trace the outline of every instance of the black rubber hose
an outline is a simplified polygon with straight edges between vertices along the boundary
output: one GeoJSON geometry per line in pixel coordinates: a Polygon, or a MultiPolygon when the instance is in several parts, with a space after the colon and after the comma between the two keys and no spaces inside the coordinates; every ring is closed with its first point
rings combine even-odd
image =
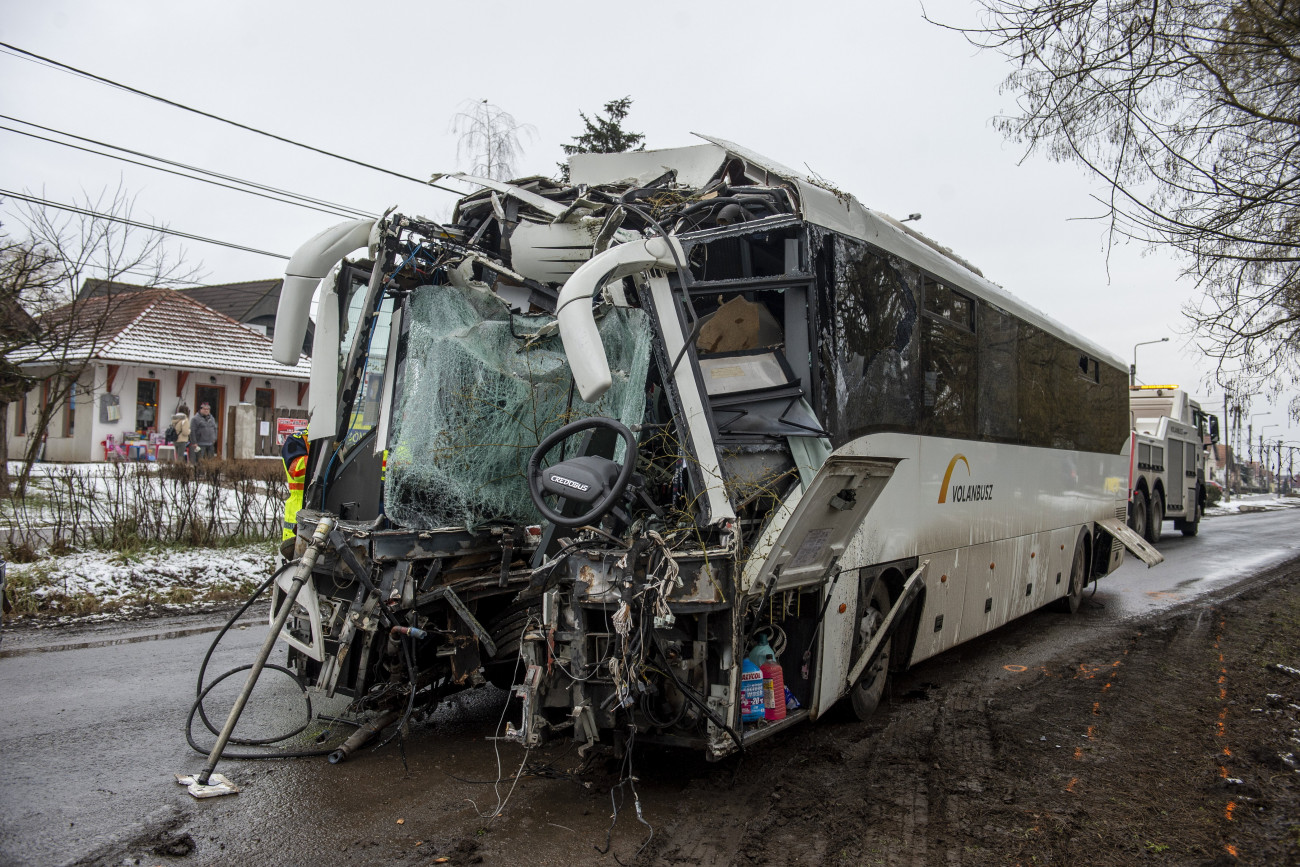
{"type": "MultiPolygon", "coordinates": [[[[195,714],[199,715],[210,732],[218,734],[203,709],[203,700],[216,685],[233,674],[250,669],[253,665],[247,664],[227,671],[205,687],[204,680],[209,662],[221,640],[239,618],[243,615],[283,572],[299,563],[296,559],[287,562],[269,576],[227,621],[211,642],[202,662],[196,682],[196,697],[190,708],[184,729],[187,742],[194,750],[206,756],[211,750],[200,747],[193,737],[192,727],[195,714]]],[[[295,736],[307,728],[311,721],[311,703],[305,687],[293,672],[282,666],[268,663],[267,668],[281,671],[292,678],[302,691],[307,705],[307,721],[299,728],[284,737],[276,739],[241,739],[231,738],[231,743],[250,746],[272,743],[295,736]]],[[[326,748],[308,751],[284,751],[264,753],[223,753],[224,758],[247,760],[254,759],[293,758],[327,755],[330,751],[326,748]]]]}
{"type": "MultiPolygon", "coordinates": [[[[677,676],[671,665],[667,664],[664,668],[666,673],[671,677],[682,694],[696,704],[709,720],[727,733],[736,745],[739,753],[743,758],[745,751],[743,741],[737,732],[707,704],[707,700],[702,697],[677,676]]],[[[659,643],[658,636],[651,636],[661,657],[667,662],[667,657],[659,643]]]]}
{"type": "MultiPolygon", "coordinates": [[[[247,664],[227,671],[213,681],[199,696],[192,705],[186,721],[185,731],[187,743],[200,754],[207,755],[211,748],[202,748],[193,738],[192,725],[195,715],[200,711],[203,699],[217,685],[234,674],[251,669],[253,665],[247,664]]],[[[263,669],[278,670],[293,678],[303,692],[308,711],[306,721],[298,728],[282,737],[269,739],[239,739],[231,738],[230,742],[251,746],[273,743],[291,738],[305,730],[311,721],[311,705],[305,689],[290,669],[269,662],[263,669]]],[[[263,759],[308,757],[326,755],[331,752],[328,748],[304,751],[283,751],[264,753],[239,753],[224,751],[222,757],[228,759],[263,759]]]]}

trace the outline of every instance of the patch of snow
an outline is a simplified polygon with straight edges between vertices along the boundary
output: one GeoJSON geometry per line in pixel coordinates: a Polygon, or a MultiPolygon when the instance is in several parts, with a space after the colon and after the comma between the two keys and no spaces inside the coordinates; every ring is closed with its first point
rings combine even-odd
{"type": "Polygon", "coordinates": [[[78,597],[90,596],[109,609],[84,619],[111,619],[137,613],[139,609],[164,603],[170,612],[217,600],[226,601],[248,593],[277,567],[278,559],[274,545],[256,545],[237,548],[168,550],[129,556],[100,552],[77,553],[43,558],[33,563],[8,563],[8,574],[11,585],[30,578],[33,586],[30,593],[53,613],[73,608],[78,597]]]}
{"type": "Polygon", "coordinates": [[[1280,496],[1272,494],[1249,494],[1236,497],[1230,502],[1221,502],[1215,506],[1205,509],[1204,513],[1205,517],[1211,517],[1263,511],[1275,511],[1300,507],[1300,497],[1294,496],[1280,496]]]}

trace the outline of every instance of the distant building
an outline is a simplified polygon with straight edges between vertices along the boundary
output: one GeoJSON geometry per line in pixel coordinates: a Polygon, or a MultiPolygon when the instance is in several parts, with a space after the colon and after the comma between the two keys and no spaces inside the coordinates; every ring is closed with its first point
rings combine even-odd
{"type": "Polygon", "coordinates": [[[47,380],[14,402],[8,432],[9,455],[20,455],[30,437],[45,435],[44,459],[71,462],[104,460],[104,443],[111,433],[115,441],[164,431],[178,406],[185,403],[193,414],[204,401],[209,403],[220,427],[219,454],[228,446],[227,409],[236,404],[251,404],[258,419],[272,422],[256,447],[259,454],[274,453],[275,417],[280,414],[302,414],[307,405],[309,363],[305,358],[293,369],[271,359],[271,339],[256,329],[197,300],[190,292],[99,284],[78,301],[41,319],[42,327],[67,328],[70,338],[62,342],[60,353],[73,363],[87,362],[66,403],[56,411],[46,431],[34,430],[39,408],[50,392],[49,378],[68,368],[30,351],[9,356],[26,374],[47,380]]]}
{"type": "Polygon", "coordinates": [[[1241,486],[1240,469],[1235,455],[1231,447],[1225,443],[1220,443],[1212,446],[1206,468],[1208,478],[1231,490],[1239,490],[1241,486]]]}

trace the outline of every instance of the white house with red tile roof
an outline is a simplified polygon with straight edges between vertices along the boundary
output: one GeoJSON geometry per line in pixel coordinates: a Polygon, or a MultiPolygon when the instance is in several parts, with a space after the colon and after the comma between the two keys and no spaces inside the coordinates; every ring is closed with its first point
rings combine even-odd
{"type": "MultiPolygon", "coordinates": [[[[254,405],[258,418],[272,418],[278,409],[299,412],[306,409],[310,362],[304,357],[295,369],[276,363],[271,356],[271,339],[183,293],[161,287],[87,298],[72,305],[81,339],[67,341],[66,357],[89,362],[68,404],[56,411],[47,432],[44,460],[79,462],[105,459],[103,444],[111,433],[117,444],[130,437],[164,432],[178,406],[187,405],[192,415],[206,401],[221,427],[218,452],[227,446],[227,408],[242,403],[254,405]]],[[[10,408],[9,455],[19,455],[32,435],[45,387],[39,386],[10,408]]],[[[28,356],[10,358],[37,376],[57,370],[51,360],[29,352],[28,356]]]]}

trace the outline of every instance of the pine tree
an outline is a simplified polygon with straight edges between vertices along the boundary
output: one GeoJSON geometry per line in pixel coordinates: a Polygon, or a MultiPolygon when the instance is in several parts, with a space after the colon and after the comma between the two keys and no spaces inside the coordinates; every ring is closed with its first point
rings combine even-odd
{"type": "MultiPolygon", "coordinates": [[[[629,96],[605,103],[603,116],[598,113],[594,121],[583,112],[579,112],[585,128],[583,133],[574,137],[574,143],[560,145],[567,156],[583,153],[617,153],[644,150],[644,135],[624,130],[623,125],[633,100],[629,96]]],[[[569,182],[569,168],[566,161],[559,164],[562,181],[569,182]]]]}

